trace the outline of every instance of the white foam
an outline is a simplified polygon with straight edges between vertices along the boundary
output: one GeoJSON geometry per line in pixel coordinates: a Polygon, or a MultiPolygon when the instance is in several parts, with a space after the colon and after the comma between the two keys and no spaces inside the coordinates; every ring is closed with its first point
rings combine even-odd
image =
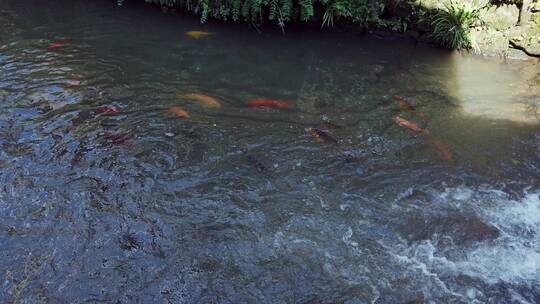
{"type": "Polygon", "coordinates": [[[491,213],[492,217],[501,225],[513,224],[526,226],[536,232],[540,232],[540,191],[535,193],[528,193],[522,200],[517,202],[511,201],[509,202],[508,206],[499,212],[496,210],[491,213]]]}
{"type": "MultiPolygon", "coordinates": [[[[478,296],[484,297],[480,291],[469,288],[463,289],[448,285],[446,279],[440,278],[463,274],[480,279],[489,284],[494,284],[502,282],[524,286],[538,286],[540,282],[540,191],[526,193],[520,200],[512,200],[509,195],[501,191],[484,187],[477,189],[461,187],[447,189],[438,195],[441,200],[437,202],[441,208],[465,213],[476,212],[475,216],[480,217],[483,222],[495,226],[500,232],[500,236],[494,240],[485,240],[468,247],[458,248],[463,251],[459,256],[445,257],[443,244],[438,242],[437,237],[408,246],[404,244],[394,248],[394,258],[412,271],[418,271],[442,291],[455,295],[459,293],[461,297],[475,302],[479,301],[478,296]]],[[[528,303],[515,292],[512,296],[517,303],[528,303]]]]}
{"type": "Polygon", "coordinates": [[[465,263],[461,263],[462,271],[473,276],[479,276],[491,283],[495,283],[502,280],[507,282],[526,281],[532,281],[539,278],[540,274],[540,253],[535,248],[527,248],[516,243],[515,245],[506,247],[485,247],[477,249],[468,255],[468,259],[465,263]]]}
{"type": "Polygon", "coordinates": [[[492,283],[499,281],[513,282],[532,283],[540,278],[540,193],[528,193],[524,198],[518,201],[506,200],[499,200],[494,208],[487,210],[484,215],[485,219],[501,230],[501,237],[493,243],[483,245],[474,250],[467,255],[467,261],[461,263],[462,270],[468,274],[482,277],[492,283]]]}

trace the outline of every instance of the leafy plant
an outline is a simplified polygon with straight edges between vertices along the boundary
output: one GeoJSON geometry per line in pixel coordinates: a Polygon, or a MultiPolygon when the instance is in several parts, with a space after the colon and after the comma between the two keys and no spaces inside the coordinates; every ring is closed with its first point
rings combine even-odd
{"type": "Polygon", "coordinates": [[[478,21],[479,17],[477,10],[471,9],[465,5],[454,1],[451,1],[449,5],[447,5],[445,10],[441,10],[435,14],[431,23],[433,29],[432,38],[442,46],[454,49],[469,49],[473,47],[470,35],[470,30],[475,24],[478,21]]]}
{"type": "Polygon", "coordinates": [[[380,16],[384,9],[384,5],[381,1],[367,0],[322,0],[322,4],[326,7],[322,19],[322,27],[327,26],[333,26],[334,20],[340,18],[352,21],[353,23],[358,24],[365,28],[372,24],[376,24],[380,22],[380,16]]]}
{"type": "MultiPolygon", "coordinates": [[[[275,21],[282,29],[287,22],[300,20],[305,22],[316,21],[321,17],[320,12],[324,12],[322,16],[322,26],[332,26],[335,19],[339,18],[367,27],[372,24],[377,24],[384,8],[381,0],[145,0],[146,2],[155,3],[164,6],[176,6],[199,15],[202,22],[206,22],[208,18],[212,18],[226,20],[230,18],[234,21],[243,20],[253,24],[262,23],[267,20],[275,21]]],[[[116,0],[120,3],[124,0],[116,0]]]]}

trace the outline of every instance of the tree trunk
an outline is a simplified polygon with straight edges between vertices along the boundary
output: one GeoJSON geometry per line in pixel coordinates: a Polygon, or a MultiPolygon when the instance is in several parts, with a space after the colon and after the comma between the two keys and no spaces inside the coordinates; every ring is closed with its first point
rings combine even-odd
{"type": "Polygon", "coordinates": [[[519,20],[518,25],[526,25],[529,21],[531,17],[531,12],[532,0],[523,0],[522,3],[521,10],[520,8],[519,20]]]}

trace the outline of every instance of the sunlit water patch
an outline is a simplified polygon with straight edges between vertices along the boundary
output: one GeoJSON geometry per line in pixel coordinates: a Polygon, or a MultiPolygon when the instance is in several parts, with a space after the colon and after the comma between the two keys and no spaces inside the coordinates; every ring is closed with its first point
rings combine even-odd
{"type": "Polygon", "coordinates": [[[487,61],[460,58],[456,58],[454,66],[455,76],[455,83],[450,85],[450,92],[459,99],[464,114],[474,116],[485,117],[493,119],[509,120],[520,123],[540,125],[540,100],[537,95],[540,90],[540,82],[538,78],[540,74],[540,65],[529,62],[517,62],[510,64],[495,65],[487,61]]]}

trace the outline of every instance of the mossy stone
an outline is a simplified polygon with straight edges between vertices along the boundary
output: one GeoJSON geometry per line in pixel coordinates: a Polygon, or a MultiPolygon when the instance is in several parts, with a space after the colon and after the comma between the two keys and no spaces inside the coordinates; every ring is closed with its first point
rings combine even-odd
{"type": "Polygon", "coordinates": [[[506,30],[516,25],[518,21],[519,17],[519,8],[515,5],[509,5],[505,4],[500,6],[492,6],[485,10],[481,11],[481,18],[485,23],[489,27],[493,28],[497,30],[502,31],[506,30]]]}

